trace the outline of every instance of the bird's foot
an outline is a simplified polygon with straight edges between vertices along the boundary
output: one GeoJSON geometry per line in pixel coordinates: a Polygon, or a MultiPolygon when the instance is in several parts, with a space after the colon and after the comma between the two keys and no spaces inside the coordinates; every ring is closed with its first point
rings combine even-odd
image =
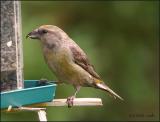
{"type": "Polygon", "coordinates": [[[38,82],[38,86],[42,86],[47,84],[45,83],[48,83],[48,80],[44,78],[41,78],[38,82]]]}
{"type": "Polygon", "coordinates": [[[68,104],[68,108],[71,108],[73,105],[73,103],[75,96],[70,96],[72,97],[68,97],[66,103],[68,104]]]}

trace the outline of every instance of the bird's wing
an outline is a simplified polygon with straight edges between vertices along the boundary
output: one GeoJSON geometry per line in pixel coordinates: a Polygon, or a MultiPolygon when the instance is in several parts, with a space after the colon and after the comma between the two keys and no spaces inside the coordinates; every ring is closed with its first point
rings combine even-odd
{"type": "Polygon", "coordinates": [[[71,46],[70,47],[73,57],[73,59],[76,64],[80,66],[89,73],[89,74],[98,79],[101,79],[99,75],[95,72],[93,65],[90,64],[88,59],[86,55],[80,48],[78,50],[77,47],[71,46]]]}

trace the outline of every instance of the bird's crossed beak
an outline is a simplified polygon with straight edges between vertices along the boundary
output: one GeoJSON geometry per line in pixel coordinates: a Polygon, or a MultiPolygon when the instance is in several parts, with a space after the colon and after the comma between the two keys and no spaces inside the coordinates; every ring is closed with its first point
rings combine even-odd
{"type": "Polygon", "coordinates": [[[37,29],[35,30],[34,30],[31,32],[27,34],[26,38],[37,39],[39,39],[39,35],[40,36],[37,29]]]}

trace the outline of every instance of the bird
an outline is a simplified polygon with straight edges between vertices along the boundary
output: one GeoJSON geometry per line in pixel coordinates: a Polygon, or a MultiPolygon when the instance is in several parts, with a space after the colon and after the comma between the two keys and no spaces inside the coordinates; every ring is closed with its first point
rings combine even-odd
{"type": "Polygon", "coordinates": [[[105,91],[106,91],[112,96],[115,98],[120,98],[118,99],[123,100],[123,98],[121,97],[111,89],[109,87],[101,78],[95,70],[94,66],[91,63],[85,52],[80,48],[77,43],[70,38],[67,33],[66,33],[60,28],[54,25],[42,25],[40,26],[29,33],[27,34],[26,38],[36,39],[40,40],[41,45],[44,58],[45,61],[48,65],[51,71],[54,73],[58,80],[58,83],[64,83],[73,85],[75,92],[73,96],[68,97],[66,102],[70,108],[73,104],[74,99],[79,91],[81,87],[91,87],[105,91]]]}

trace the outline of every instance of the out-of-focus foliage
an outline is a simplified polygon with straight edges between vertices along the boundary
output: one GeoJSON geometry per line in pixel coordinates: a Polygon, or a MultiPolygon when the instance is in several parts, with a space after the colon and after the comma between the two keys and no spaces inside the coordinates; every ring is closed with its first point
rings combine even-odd
{"type": "MultiPolygon", "coordinates": [[[[46,24],[50,24],[58,26],[64,30],[75,42],[79,44],[82,49],[87,53],[89,58],[97,71],[105,82],[117,93],[124,98],[124,102],[114,99],[102,91],[91,88],[82,88],[77,97],[98,97],[103,99],[103,107],[74,107],[70,109],[66,107],[47,107],[47,114],[48,120],[64,120],[68,121],[83,120],[106,120],[110,121],[119,120],[125,121],[126,120],[159,120],[159,99],[158,58],[158,45],[159,41],[158,34],[159,25],[158,20],[158,7],[159,2],[153,1],[128,1],[90,2],[83,2],[78,1],[74,2],[54,1],[28,1],[22,1],[22,22],[23,38],[24,60],[24,73],[25,79],[37,79],[46,78],[50,80],[56,80],[56,78],[48,68],[44,61],[38,40],[25,39],[26,34],[41,25],[46,24]]],[[[18,120],[38,120],[37,116],[32,113],[14,113],[16,114],[3,115],[3,120],[13,119],[18,120]]],[[[66,98],[74,93],[74,89],[69,85],[61,85],[57,87],[56,98],[66,98]]]]}

